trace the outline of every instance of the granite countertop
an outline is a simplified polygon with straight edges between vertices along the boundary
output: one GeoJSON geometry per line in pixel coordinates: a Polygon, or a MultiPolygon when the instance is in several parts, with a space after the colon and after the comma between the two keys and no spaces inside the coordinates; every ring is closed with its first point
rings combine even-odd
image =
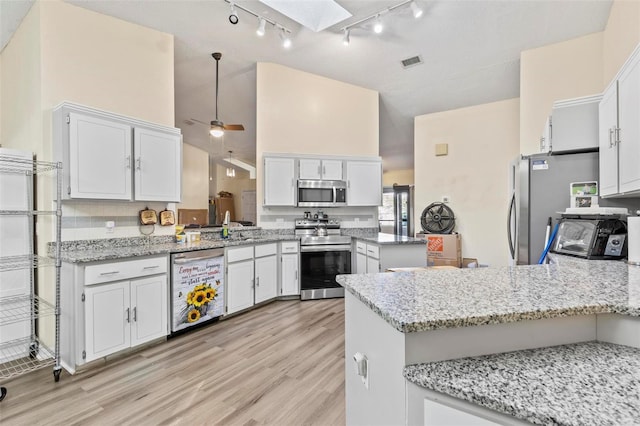
{"type": "Polygon", "coordinates": [[[72,250],[64,250],[60,253],[62,262],[79,263],[144,256],[175,253],[216,248],[221,248],[235,246],[252,245],[271,242],[300,240],[293,235],[272,235],[249,238],[237,238],[206,240],[202,240],[196,243],[177,243],[173,242],[130,245],[109,247],[101,247],[92,249],[90,245],[72,250]]]}
{"type": "Polygon", "coordinates": [[[640,316],[640,267],[630,266],[621,261],[604,261],[563,258],[552,264],[508,267],[432,270],[371,274],[341,275],[336,278],[342,286],[400,332],[417,332],[430,330],[588,314],[611,313],[640,316]]]}
{"type": "Polygon", "coordinates": [[[453,360],[406,366],[403,373],[406,379],[420,386],[458,398],[535,424],[572,425],[623,425],[640,424],[640,349],[600,342],[582,343],[453,360]]]}
{"type": "Polygon", "coordinates": [[[357,239],[382,245],[414,244],[419,244],[426,245],[427,241],[423,239],[396,235],[383,233],[379,233],[374,236],[363,236],[353,237],[357,239]]]}

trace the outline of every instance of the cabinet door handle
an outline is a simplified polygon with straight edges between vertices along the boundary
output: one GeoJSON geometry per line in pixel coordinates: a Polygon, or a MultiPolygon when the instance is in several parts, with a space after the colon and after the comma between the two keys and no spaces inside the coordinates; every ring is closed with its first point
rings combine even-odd
{"type": "Polygon", "coordinates": [[[136,170],[141,170],[141,157],[138,157],[136,160],[136,170]]]}
{"type": "Polygon", "coordinates": [[[120,273],[120,271],[109,271],[111,272],[106,272],[100,273],[100,276],[108,276],[120,273]]]}
{"type": "Polygon", "coordinates": [[[154,265],[156,266],[147,266],[142,269],[144,270],[148,270],[155,269],[159,267],[159,265],[154,265]]]}
{"type": "Polygon", "coordinates": [[[126,311],[126,319],[127,323],[130,323],[130,308],[127,308],[126,311]]]}
{"type": "Polygon", "coordinates": [[[615,142],[618,144],[622,143],[621,142],[621,138],[620,133],[621,135],[621,129],[618,127],[616,127],[615,130],[615,142]]]}
{"type": "Polygon", "coordinates": [[[125,168],[127,169],[131,169],[131,156],[127,156],[125,162],[125,168]]]}
{"type": "Polygon", "coordinates": [[[137,320],[137,307],[134,307],[133,310],[133,321],[136,322],[137,320]]]}
{"type": "Polygon", "coordinates": [[[322,170],[323,178],[325,174],[326,176],[326,166],[323,166],[323,172],[322,170]]]}
{"type": "Polygon", "coordinates": [[[255,282],[257,287],[258,285],[259,287],[259,277],[256,277],[255,282]]]}
{"type": "Polygon", "coordinates": [[[296,269],[295,274],[295,279],[297,282],[298,278],[298,272],[296,269]]]}
{"type": "Polygon", "coordinates": [[[612,148],[615,144],[613,140],[614,128],[610,128],[609,131],[609,148],[612,148]]]}
{"type": "Polygon", "coordinates": [[[317,174],[320,175],[321,175],[322,171],[321,173],[321,167],[322,166],[318,165],[317,170],[317,174]]]}

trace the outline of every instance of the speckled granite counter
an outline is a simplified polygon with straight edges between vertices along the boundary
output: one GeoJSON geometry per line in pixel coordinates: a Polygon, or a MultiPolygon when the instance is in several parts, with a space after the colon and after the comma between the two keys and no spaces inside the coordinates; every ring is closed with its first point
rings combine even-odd
{"type": "Polygon", "coordinates": [[[361,236],[353,237],[357,239],[382,245],[409,244],[417,244],[426,245],[427,241],[423,239],[416,238],[383,233],[379,233],[374,236],[361,236]]]}
{"type": "Polygon", "coordinates": [[[263,243],[283,241],[288,241],[300,239],[292,235],[266,235],[257,237],[239,239],[238,238],[203,240],[197,243],[180,244],[173,242],[150,242],[142,244],[119,245],[115,244],[110,247],[105,245],[94,245],[90,244],[73,250],[63,250],[61,254],[62,262],[79,263],[144,256],[173,253],[224,247],[246,245],[251,245],[263,243]]]}
{"type": "Polygon", "coordinates": [[[599,261],[568,258],[558,258],[556,264],[493,268],[438,270],[338,276],[337,281],[349,292],[396,329],[402,332],[416,332],[430,330],[589,314],[612,313],[640,316],[640,268],[628,265],[620,261],[599,261]]]}
{"type": "Polygon", "coordinates": [[[591,342],[552,347],[407,366],[404,370],[404,377],[417,385],[461,399],[536,424],[571,425],[623,425],[640,424],[640,349],[606,343],[591,342]]]}

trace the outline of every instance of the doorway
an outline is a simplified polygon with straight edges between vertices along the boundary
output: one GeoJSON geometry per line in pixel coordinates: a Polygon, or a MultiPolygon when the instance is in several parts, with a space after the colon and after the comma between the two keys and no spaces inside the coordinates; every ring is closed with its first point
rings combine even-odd
{"type": "Polygon", "coordinates": [[[414,197],[414,185],[395,185],[392,187],[383,187],[383,204],[379,209],[379,224],[380,232],[410,237],[414,237],[414,215],[413,211],[414,197]]]}

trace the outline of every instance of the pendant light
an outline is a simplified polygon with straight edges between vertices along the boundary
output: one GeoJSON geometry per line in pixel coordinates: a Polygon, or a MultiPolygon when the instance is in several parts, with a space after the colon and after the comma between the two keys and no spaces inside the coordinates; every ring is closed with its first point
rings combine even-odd
{"type": "MultiPolygon", "coordinates": [[[[226,170],[226,176],[232,178],[236,177],[235,176],[235,169],[231,167],[227,167],[226,170]]],[[[232,151],[228,151],[229,153],[229,160],[231,160],[231,157],[232,151]]]]}

